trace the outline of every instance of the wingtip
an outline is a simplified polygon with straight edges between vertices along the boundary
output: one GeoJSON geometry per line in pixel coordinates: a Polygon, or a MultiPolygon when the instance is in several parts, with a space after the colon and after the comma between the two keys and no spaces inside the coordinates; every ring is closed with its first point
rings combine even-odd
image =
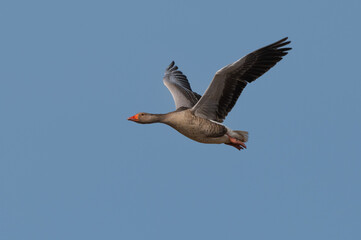
{"type": "Polygon", "coordinates": [[[283,43],[287,40],[288,40],[288,37],[285,37],[273,43],[275,45],[283,43]]]}
{"type": "Polygon", "coordinates": [[[174,68],[172,67],[176,64],[175,63],[173,60],[166,69],[166,71],[170,70],[172,68],[174,68]]]}
{"type": "Polygon", "coordinates": [[[287,37],[284,38],[270,45],[270,47],[275,48],[281,49],[280,48],[285,46],[291,43],[291,41],[285,41],[289,38],[287,37]]]}
{"type": "Polygon", "coordinates": [[[288,40],[288,37],[285,37],[281,39],[279,41],[277,41],[277,43],[285,43],[287,41],[287,44],[290,43],[292,41],[288,40]],[[288,41],[287,40],[288,40],[288,41]]]}

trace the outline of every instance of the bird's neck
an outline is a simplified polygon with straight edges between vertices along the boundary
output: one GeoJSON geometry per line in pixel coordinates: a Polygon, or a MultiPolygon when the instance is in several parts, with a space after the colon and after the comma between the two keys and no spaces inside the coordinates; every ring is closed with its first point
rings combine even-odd
{"type": "Polygon", "coordinates": [[[164,123],[166,118],[166,114],[149,114],[148,117],[147,121],[145,122],[146,124],[155,123],[164,123]]]}

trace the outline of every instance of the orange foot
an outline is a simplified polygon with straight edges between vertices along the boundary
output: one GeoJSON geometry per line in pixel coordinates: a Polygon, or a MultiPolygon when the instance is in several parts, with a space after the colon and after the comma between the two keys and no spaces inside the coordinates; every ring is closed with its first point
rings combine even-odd
{"type": "Polygon", "coordinates": [[[237,139],[232,137],[227,134],[227,136],[228,136],[231,143],[226,143],[224,144],[232,146],[234,147],[238,149],[238,150],[245,149],[247,148],[243,141],[237,140],[237,139]]]}

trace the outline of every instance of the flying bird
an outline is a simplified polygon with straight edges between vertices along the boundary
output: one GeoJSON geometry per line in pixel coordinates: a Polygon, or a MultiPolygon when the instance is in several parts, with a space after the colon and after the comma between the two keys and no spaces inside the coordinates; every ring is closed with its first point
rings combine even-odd
{"type": "Polygon", "coordinates": [[[187,137],[193,140],[201,143],[216,144],[226,144],[234,147],[240,150],[246,148],[245,142],[248,141],[248,131],[233,130],[222,124],[227,115],[232,109],[246,85],[254,81],[279,62],[292,48],[284,47],[290,43],[287,37],[274,43],[259,49],[228,65],[217,71],[212,81],[207,89],[202,96],[192,90],[187,78],[178,68],[173,61],[166,70],[164,75],[163,82],[172,95],[175,103],[176,110],[165,114],[153,114],[141,112],[127,119],[141,124],[158,123],[163,123],[168,125],[187,137]]]}

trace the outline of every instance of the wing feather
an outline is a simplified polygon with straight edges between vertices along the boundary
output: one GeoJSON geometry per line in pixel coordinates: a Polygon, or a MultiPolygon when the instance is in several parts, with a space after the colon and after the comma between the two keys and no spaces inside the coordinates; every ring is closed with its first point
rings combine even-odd
{"type": "Polygon", "coordinates": [[[247,55],[235,62],[217,71],[211,83],[201,98],[192,109],[195,115],[201,117],[219,122],[222,122],[234,106],[243,90],[247,84],[252,82],[265,73],[285,56],[291,48],[282,48],[290,43],[290,41],[285,41],[289,38],[284,38],[274,43],[259,49],[247,55]]]}
{"type": "Polygon", "coordinates": [[[182,72],[178,70],[178,68],[173,61],[168,67],[165,72],[163,80],[164,85],[168,88],[172,95],[175,103],[176,109],[183,108],[192,108],[198,101],[201,97],[200,95],[192,91],[191,87],[186,76],[182,72]]]}

